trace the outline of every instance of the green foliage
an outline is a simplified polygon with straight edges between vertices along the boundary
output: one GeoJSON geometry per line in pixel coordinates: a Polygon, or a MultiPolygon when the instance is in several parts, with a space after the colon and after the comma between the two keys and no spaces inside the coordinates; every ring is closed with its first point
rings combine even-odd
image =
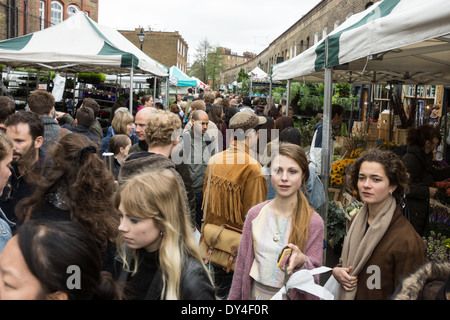
{"type": "Polygon", "coordinates": [[[322,110],[323,108],[323,97],[317,96],[305,96],[300,99],[299,104],[300,108],[303,109],[310,108],[315,111],[322,110]]]}
{"type": "Polygon", "coordinates": [[[338,104],[344,107],[344,110],[352,111],[350,110],[357,111],[358,109],[358,103],[360,96],[358,95],[354,96],[350,94],[348,97],[339,96],[338,92],[332,97],[332,103],[334,104],[338,104]]]}
{"type": "Polygon", "coordinates": [[[78,73],[77,76],[79,80],[84,80],[85,82],[94,84],[104,82],[106,79],[106,75],[102,73],[78,73]]]}
{"type": "Polygon", "coordinates": [[[241,68],[238,74],[238,77],[236,81],[239,83],[241,83],[245,81],[243,80],[247,80],[249,79],[249,75],[247,74],[243,68],[241,68]]]}
{"type": "Polygon", "coordinates": [[[294,126],[299,129],[301,136],[302,147],[305,148],[310,146],[311,144],[314,133],[314,128],[318,121],[319,120],[315,117],[314,117],[308,120],[309,119],[302,119],[294,117],[294,126]]]}
{"type": "Polygon", "coordinates": [[[327,227],[327,237],[328,241],[332,247],[341,247],[343,243],[344,239],[346,235],[346,220],[344,211],[333,201],[329,201],[328,204],[327,227]]]}
{"type": "Polygon", "coordinates": [[[284,95],[285,97],[286,89],[285,87],[276,87],[272,89],[272,91],[273,99],[275,103],[279,103],[281,99],[282,99],[284,95]]]}
{"type": "Polygon", "coordinates": [[[339,84],[335,84],[335,94],[341,97],[348,97],[350,93],[350,88],[351,88],[350,84],[341,84],[337,83],[339,84]]]}

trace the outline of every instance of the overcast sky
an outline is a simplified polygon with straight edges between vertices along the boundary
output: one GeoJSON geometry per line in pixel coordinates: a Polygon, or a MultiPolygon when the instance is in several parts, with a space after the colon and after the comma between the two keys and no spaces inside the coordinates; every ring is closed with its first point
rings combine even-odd
{"type": "Polygon", "coordinates": [[[194,1],[176,0],[149,1],[145,0],[100,0],[98,23],[119,30],[133,30],[141,26],[148,30],[149,26],[153,31],[178,31],[189,46],[190,65],[200,41],[206,38],[212,45],[226,47],[239,54],[248,51],[259,54],[273,41],[322,0],[234,0],[214,1],[198,0],[194,1]]]}

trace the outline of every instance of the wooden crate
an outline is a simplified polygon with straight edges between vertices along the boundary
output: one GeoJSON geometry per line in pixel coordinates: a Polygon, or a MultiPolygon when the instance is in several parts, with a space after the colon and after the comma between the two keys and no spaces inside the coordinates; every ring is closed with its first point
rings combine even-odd
{"type": "Polygon", "coordinates": [[[366,121],[356,121],[353,123],[352,132],[353,133],[363,133],[367,132],[368,124],[366,121]]]}
{"type": "Polygon", "coordinates": [[[395,144],[398,145],[406,145],[407,143],[407,141],[408,129],[403,129],[395,128],[394,132],[393,130],[393,134],[394,138],[393,139],[395,144]]]}
{"type": "Polygon", "coordinates": [[[349,155],[351,151],[351,147],[349,138],[345,137],[337,136],[335,141],[341,145],[340,154],[341,156],[345,154],[347,151],[347,156],[349,155]]]}
{"type": "Polygon", "coordinates": [[[377,139],[378,137],[378,129],[376,125],[375,124],[371,124],[371,125],[368,129],[368,134],[370,139],[377,139]]]}
{"type": "Polygon", "coordinates": [[[379,117],[378,123],[380,124],[383,123],[387,124],[388,127],[390,125],[390,121],[391,115],[390,113],[381,113],[379,117]]]}
{"type": "Polygon", "coordinates": [[[343,189],[341,188],[328,188],[329,201],[330,200],[335,201],[335,202],[339,201],[339,203],[342,199],[343,189]]]}
{"type": "Polygon", "coordinates": [[[382,141],[386,141],[389,140],[389,124],[386,122],[379,122],[377,123],[378,133],[378,140],[382,141]]]}

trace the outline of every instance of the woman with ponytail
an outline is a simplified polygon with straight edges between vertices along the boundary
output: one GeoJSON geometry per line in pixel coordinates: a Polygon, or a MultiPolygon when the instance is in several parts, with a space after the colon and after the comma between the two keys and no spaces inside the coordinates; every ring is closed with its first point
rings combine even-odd
{"type": "MultiPolygon", "coordinates": [[[[250,209],[246,217],[231,288],[228,299],[233,300],[269,299],[281,289],[286,278],[301,269],[313,269],[322,266],[322,257],[324,226],[322,218],[310,207],[306,198],[302,191],[309,176],[308,162],[302,147],[289,143],[280,143],[278,152],[273,153],[271,159],[271,183],[276,192],[275,198],[257,205],[250,209]],[[279,255],[286,246],[290,248],[292,252],[286,266],[278,267],[277,262],[279,255]]],[[[287,292],[290,299],[314,299],[314,297],[296,289],[292,289],[287,292]]]]}
{"type": "Polygon", "coordinates": [[[125,293],[128,298],[134,300],[210,300],[215,299],[215,292],[212,281],[200,255],[198,245],[194,238],[192,227],[187,215],[185,203],[181,187],[173,172],[168,169],[156,171],[143,171],[134,175],[121,186],[115,197],[115,205],[119,212],[120,221],[117,245],[122,267],[119,279],[126,282],[125,293]]]}
{"type": "Polygon", "coordinates": [[[104,270],[114,273],[115,240],[118,222],[117,215],[113,203],[114,194],[116,187],[113,174],[109,171],[99,154],[98,146],[92,140],[81,134],[71,133],[59,139],[51,150],[49,159],[50,163],[44,177],[36,182],[37,188],[31,197],[21,200],[15,208],[16,215],[25,221],[32,220],[57,220],[72,221],[78,223],[90,234],[94,235],[103,256],[104,270]]]}
{"type": "Polygon", "coordinates": [[[120,300],[122,296],[120,289],[109,273],[101,270],[101,254],[95,243],[95,239],[76,223],[68,221],[33,220],[26,223],[20,228],[18,232],[6,245],[0,256],[0,300],[120,300]]]}

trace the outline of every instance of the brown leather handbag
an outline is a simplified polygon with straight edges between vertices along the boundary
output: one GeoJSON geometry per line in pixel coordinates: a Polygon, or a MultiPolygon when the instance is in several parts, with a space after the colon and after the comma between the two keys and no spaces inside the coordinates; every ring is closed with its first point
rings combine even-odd
{"type": "Polygon", "coordinates": [[[203,228],[203,233],[200,242],[200,250],[203,258],[206,264],[210,263],[214,266],[222,267],[228,273],[234,271],[237,254],[242,232],[240,229],[224,224],[220,226],[208,223],[203,228]]]}

